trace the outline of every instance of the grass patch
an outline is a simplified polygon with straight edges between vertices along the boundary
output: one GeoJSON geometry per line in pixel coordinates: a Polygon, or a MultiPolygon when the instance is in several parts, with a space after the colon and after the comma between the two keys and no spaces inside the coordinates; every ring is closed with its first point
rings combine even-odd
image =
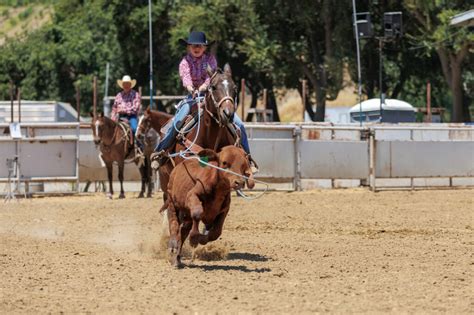
{"type": "Polygon", "coordinates": [[[28,19],[28,18],[33,12],[33,7],[30,6],[19,14],[18,17],[20,21],[24,21],[24,20],[28,19]]]}

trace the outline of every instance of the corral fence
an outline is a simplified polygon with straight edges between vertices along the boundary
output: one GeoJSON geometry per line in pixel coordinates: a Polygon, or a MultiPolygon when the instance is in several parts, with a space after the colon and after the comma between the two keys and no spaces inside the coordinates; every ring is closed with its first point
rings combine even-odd
{"type": "MultiPolygon", "coordinates": [[[[459,124],[441,124],[367,125],[360,127],[356,125],[306,124],[273,124],[246,124],[252,155],[259,165],[259,171],[256,178],[269,182],[274,189],[297,190],[326,187],[346,187],[369,186],[372,190],[384,189],[474,186],[474,126],[459,124]]],[[[8,125],[0,125],[0,173],[0,183],[8,181],[7,159],[17,158],[18,168],[13,178],[27,189],[33,183],[67,182],[69,191],[79,192],[79,185],[106,181],[106,172],[98,157],[98,151],[92,140],[92,132],[89,126],[81,126],[77,123],[21,124],[22,139],[14,139],[5,131],[8,125]]],[[[125,170],[125,181],[134,182],[141,181],[139,172],[135,164],[127,164],[125,170]]]]}
{"type": "Polygon", "coordinates": [[[77,192],[79,188],[79,141],[80,127],[79,123],[56,123],[22,123],[18,129],[19,134],[13,135],[9,124],[0,124],[0,182],[16,186],[15,190],[25,193],[45,193],[44,183],[68,183],[68,192],[77,192]]]}
{"type": "Polygon", "coordinates": [[[375,125],[359,127],[352,125],[303,124],[299,125],[246,125],[253,154],[262,165],[259,177],[271,181],[292,181],[294,190],[321,187],[334,187],[369,186],[373,189],[406,187],[411,188],[441,186],[451,187],[456,186],[472,186],[474,182],[474,127],[466,125],[442,124],[375,125]]]}

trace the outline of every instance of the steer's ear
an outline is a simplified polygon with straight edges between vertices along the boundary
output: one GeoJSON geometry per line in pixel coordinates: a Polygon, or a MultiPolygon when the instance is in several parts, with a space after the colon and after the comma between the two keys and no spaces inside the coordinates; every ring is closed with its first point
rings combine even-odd
{"type": "Polygon", "coordinates": [[[198,154],[199,157],[207,157],[208,161],[218,161],[218,156],[215,151],[214,151],[210,149],[202,149],[198,154]]]}

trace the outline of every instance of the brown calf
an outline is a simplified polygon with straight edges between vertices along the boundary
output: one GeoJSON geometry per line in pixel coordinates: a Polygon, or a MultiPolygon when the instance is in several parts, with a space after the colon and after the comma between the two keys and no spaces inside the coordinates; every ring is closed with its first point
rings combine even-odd
{"type": "MultiPolygon", "coordinates": [[[[189,233],[191,246],[195,247],[199,244],[203,245],[218,238],[221,234],[224,221],[229,210],[231,198],[231,190],[243,188],[246,181],[242,177],[207,166],[196,159],[191,159],[179,164],[173,169],[168,186],[168,200],[162,209],[168,208],[170,237],[169,248],[171,255],[171,263],[176,267],[181,267],[181,248],[189,233]],[[199,233],[199,224],[201,220],[206,226],[206,234],[199,233]]],[[[211,150],[206,149],[199,152],[199,157],[209,163],[251,178],[247,180],[247,186],[252,189],[254,184],[250,167],[244,151],[236,146],[226,146],[218,154],[211,150]]]]}

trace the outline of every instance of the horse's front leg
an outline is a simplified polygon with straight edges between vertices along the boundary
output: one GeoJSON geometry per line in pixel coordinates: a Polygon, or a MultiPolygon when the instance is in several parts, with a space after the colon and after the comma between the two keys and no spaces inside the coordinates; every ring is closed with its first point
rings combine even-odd
{"type": "Polygon", "coordinates": [[[123,160],[119,162],[118,163],[118,175],[120,183],[120,193],[119,198],[121,199],[125,198],[125,195],[123,187],[124,173],[124,162],[123,160]]]}
{"type": "Polygon", "coordinates": [[[141,190],[139,195],[138,198],[143,198],[144,196],[146,183],[147,179],[147,176],[146,171],[147,173],[146,165],[146,161],[145,159],[145,163],[139,167],[139,171],[140,171],[142,185],[141,186],[141,190]]]}
{"type": "Polygon", "coordinates": [[[151,198],[152,197],[153,183],[153,171],[151,167],[150,157],[149,156],[145,158],[145,164],[147,175],[148,190],[147,191],[147,198],[151,198]]]}
{"type": "Polygon", "coordinates": [[[112,199],[113,193],[113,165],[112,163],[114,162],[106,162],[105,165],[106,163],[107,174],[109,182],[109,193],[107,194],[107,198],[112,199]]]}

